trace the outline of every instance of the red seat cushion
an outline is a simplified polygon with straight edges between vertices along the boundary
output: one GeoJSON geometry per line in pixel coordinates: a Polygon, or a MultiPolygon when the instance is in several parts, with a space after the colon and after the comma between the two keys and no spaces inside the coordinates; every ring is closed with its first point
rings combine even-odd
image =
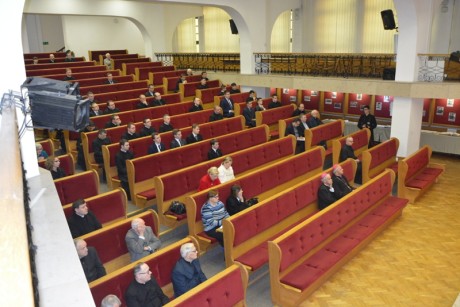
{"type": "Polygon", "coordinates": [[[211,241],[211,243],[215,243],[218,241],[215,238],[208,236],[204,231],[199,233],[196,235],[207,239],[211,241]]]}
{"type": "Polygon", "coordinates": [[[434,168],[425,168],[422,172],[422,174],[424,174],[436,176],[436,177],[440,175],[443,171],[442,169],[434,168]]]}
{"type": "Polygon", "coordinates": [[[154,199],[156,196],[156,194],[155,189],[149,189],[149,190],[141,192],[142,193],[138,193],[138,195],[144,197],[148,200],[154,199]]]}
{"type": "Polygon", "coordinates": [[[420,180],[416,178],[409,180],[406,184],[407,187],[415,188],[419,189],[423,189],[431,184],[431,180],[420,180]]]}
{"type": "Polygon", "coordinates": [[[172,211],[169,210],[164,214],[174,216],[178,221],[183,220],[187,218],[187,214],[186,213],[182,214],[177,214],[172,212],[172,211]]]}
{"type": "Polygon", "coordinates": [[[267,243],[263,241],[263,244],[259,245],[236,259],[235,260],[241,263],[250,267],[252,271],[254,271],[261,267],[263,265],[268,261],[268,256],[267,243]]]}

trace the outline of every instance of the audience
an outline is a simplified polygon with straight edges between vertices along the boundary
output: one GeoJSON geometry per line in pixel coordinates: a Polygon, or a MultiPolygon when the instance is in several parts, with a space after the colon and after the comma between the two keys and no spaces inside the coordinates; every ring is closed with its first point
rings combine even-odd
{"type": "Polygon", "coordinates": [[[82,142],[82,133],[94,131],[96,127],[93,121],[90,120],[88,124],[84,129],[79,132],[79,136],[76,142],[77,154],[77,164],[81,169],[86,170],[86,165],[84,157],[82,142]]]}
{"type": "Polygon", "coordinates": [[[189,112],[191,112],[202,111],[203,109],[202,102],[200,98],[196,97],[195,97],[193,101],[193,105],[192,106],[189,110],[189,112]]]}
{"type": "Polygon", "coordinates": [[[211,114],[209,118],[209,122],[218,121],[216,120],[221,120],[223,119],[222,108],[219,106],[214,106],[214,110],[212,114],[211,114]]]}
{"type": "Polygon", "coordinates": [[[101,277],[106,275],[106,271],[101,261],[95,248],[93,247],[88,247],[86,242],[82,239],[74,239],[74,244],[82,266],[85,275],[88,283],[89,283],[101,277]]]}
{"type": "Polygon", "coordinates": [[[309,128],[313,128],[323,124],[323,123],[320,119],[320,115],[318,111],[319,110],[312,110],[311,112],[311,116],[308,122],[308,124],[309,128]]]}
{"type": "Polygon", "coordinates": [[[117,81],[113,79],[113,77],[112,73],[107,73],[107,80],[104,81],[104,84],[113,84],[117,83],[117,81]]]}
{"type": "Polygon", "coordinates": [[[155,279],[151,276],[152,274],[148,265],[145,263],[139,262],[134,268],[134,280],[130,284],[127,289],[125,295],[125,300],[128,307],[132,307],[163,306],[169,302],[169,298],[165,295],[155,279]]]}
{"type": "Polygon", "coordinates": [[[147,256],[160,249],[161,243],[160,239],[156,237],[151,227],[150,226],[146,226],[144,220],[140,218],[132,219],[131,225],[131,229],[129,229],[125,237],[125,240],[130,257],[132,262],[136,261],[146,256],[147,256]]]}
{"type": "Polygon", "coordinates": [[[197,87],[197,89],[206,89],[210,87],[207,84],[207,80],[203,78],[203,79],[200,80],[200,84],[197,87]]]}
{"type": "Polygon", "coordinates": [[[141,109],[150,107],[150,106],[146,98],[146,95],[142,94],[140,94],[139,97],[139,101],[136,106],[136,109],[141,109]]]}
{"type": "Polygon", "coordinates": [[[159,106],[166,105],[166,101],[163,99],[162,98],[160,93],[159,92],[155,92],[154,94],[154,98],[151,103],[152,106],[159,106]]]}
{"type": "Polygon", "coordinates": [[[184,146],[185,144],[186,146],[186,142],[183,138],[182,140],[182,134],[180,130],[178,129],[173,129],[172,134],[173,134],[173,138],[170,144],[170,149],[172,149],[184,146]]]}
{"type": "Polygon", "coordinates": [[[99,164],[99,165],[103,165],[103,161],[102,146],[111,144],[111,140],[107,136],[107,131],[104,129],[100,129],[97,136],[93,141],[92,145],[95,162],[99,164]]]}
{"type": "Polygon", "coordinates": [[[208,160],[210,160],[221,157],[223,155],[221,150],[219,148],[219,143],[217,139],[212,139],[210,142],[211,148],[208,152],[208,160]]]}
{"type": "Polygon", "coordinates": [[[220,181],[218,177],[219,173],[217,167],[212,167],[208,169],[207,174],[202,177],[199,182],[198,192],[212,187],[220,184],[220,181]]]}
{"type": "Polygon", "coordinates": [[[72,70],[69,68],[67,68],[66,71],[66,75],[63,80],[63,81],[67,81],[69,84],[73,84],[75,79],[72,75],[72,70]]]}
{"type": "Polygon", "coordinates": [[[197,125],[196,123],[192,125],[192,131],[190,135],[186,137],[186,143],[189,144],[195,143],[203,140],[203,138],[201,134],[198,132],[200,132],[200,128],[198,124],[197,125]]]}
{"type": "Polygon", "coordinates": [[[256,102],[257,104],[257,98],[256,94],[254,90],[250,90],[249,92],[249,96],[246,100],[246,102],[250,101],[252,102],[256,102]]]}
{"type": "Polygon", "coordinates": [[[65,171],[61,168],[59,167],[60,165],[60,161],[58,157],[52,156],[50,156],[46,159],[45,164],[45,168],[50,171],[53,179],[54,180],[65,177],[66,175],[65,171]]]}
{"type": "Polygon", "coordinates": [[[139,133],[140,136],[142,137],[147,136],[151,136],[152,134],[152,133],[156,132],[155,128],[151,126],[151,119],[149,118],[144,118],[143,121],[143,125],[144,125],[139,133]]]}
{"type": "Polygon", "coordinates": [[[223,96],[227,90],[227,86],[224,84],[222,84],[221,87],[220,91],[218,95],[219,96],[223,96]]]}
{"type": "Polygon", "coordinates": [[[169,115],[167,114],[166,113],[163,117],[163,124],[160,125],[159,131],[160,133],[165,132],[172,131],[174,129],[170,122],[171,120],[169,115]]]}
{"type": "Polygon", "coordinates": [[[338,164],[335,164],[332,169],[333,174],[332,175],[333,187],[337,198],[339,199],[348,194],[354,190],[354,189],[355,188],[350,185],[348,180],[344,174],[343,168],[338,164]]]}
{"type": "Polygon", "coordinates": [[[198,259],[198,252],[196,248],[193,243],[186,243],[181,246],[180,250],[181,258],[177,262],[172,272],[172,281],[174,292],[174,297],[176,298],[190,290],[203,282],[207,280],[207,279],[201,268],[200,263],[198,259]]]}
{"type": "Polygon", "coordinates": [[[153,84],[149,84],[148,87],[148,89],[146,93],[145,94],[146,97],[153,97],[155,93],[154,85],[153,84]]]}
{"type": "Polygon", "coordinates": [[[185,84],[187,83],[186,76],[185,74],[181,74],[181,75],[176,84],[175,91],[175,92],[179,92],[180,86],[180,84],[185,84]]]}
{"type": "Polygon", "coordinates": [[[54,54],[50,54],[49,57],[49,63],[55,63],[55,58],[54,54]]]}
{"type": "Polygon", "coordinates": [[[300,124],[298,128],[300,136],[305,136],[305,130],[308,130],[309,128],[307,121],[307,115],[303,113],[301,113],[300,116],[300,124]]]}
{"type": "Polygon", "coordinates": [[[354,150],[352,146],[354,142],[354,141],[353,137],[347,137],[346,140],[345,145],[341,148],[339,162],[342,162],[349,158],[354,159],[357,163],[357,168],[355,176],[355,183],[360,184],[362,183],[362,167],[361,162],[358,158],[354,153],[354,150]]]}
{"type": "Polygon", "coordinates": [[[206,203],[202,206],[201,211],[202,221],[205,233],[209,236],[216,239],[223,248],[224,244],[222,232],[215,231],[222,226],[222,220],[229,217],[229,213],[227,212],[223,203],[219,199],[218,192],[215,190],[210,190],[208,193],[208,199],[206,203]]]}
{"type": "Polygon", "coordinates": [[[102,113],[99,109],[99,105],[95,102],[93,102],[90,104],[91,108],[89,113],[89,117],[93,117],[97,116],[102,115],[102,113]]]}
{"type": "Polygon", "coordinates": [[[121,186],[125,191],[127,195],[128,200],[131,200],[130,190],[129,188],[127,172],[126,161],[134,158],[133,152],[129,151],[130,146],[127,139],[121,139],[119,143],[120,147],[120,151],[116,154],[115,159],[115,163],[117,168],[118,176],[121,186]]]}
{"type": "Polygon", "coordinates": [[[205,71],[204,70],[201,74],[201,79],[206,79],[206,81],[209,81],[209,78],[207,76],[207,72],[205,71]]]}
{"type": "Polygon", "coordinates": [[[231,86],[230,94],[233,94],[240,93],[240,90],[236,83],[232,83],[231,86]]]}
{"type": "Polygon", "coordinates": [[[95,215],[90,211],[86,203],[83,199],[78,199],[71,205],[74,211],[68,219],[68,224],[71,232],[72,238],[76,238],[96,230],[102,228],[101,224],[97,219],[95,215]]]}
{"type": "Polygon", "coordinates": [[[110,128],[117,127],[121,125],[121,120],[118,114],[112,114],[111,119],[107,124],[106,122],[105,128],[110,128]]]}
{"type": "Polygon", "coordinates": [[[243,111],[243,115],[245,119],[245,125],[249,127],[254,127],[256,126],[255,117],[255,112],[253,108],[252,107],[252,100],[247,100],[246,102],[246,106],[243,111]]]}
{"type": "Polygon", "coordinates": [[[257,105],[255,109],[255,111],[265,111],[266,109],[263,104],[263,99],[261,98],[257,98],[257,105]]]}
{"type": "Polygon", "coordinates": [[[101,307],[121,307],[121,302],[119,298],[116,295],[110,294],[103,298],[103,299],[101,302],[101,307]]]}
{"type": "Polygon", "coordinates": [[[226,204],[226,208],[229,214],[233,215],[239,212],[248,208],[249,208],[249,205],[245,202],[243,194],[243,189],[238,185],[232,185],[231,190],[231,194],[227,199],[226,204]]]}
{"type": "Polygon", "coordinates": [[[282,106],[281,104],[278,100],[278,98],[276,94],[274,95],[272,95],[272,101],[269,103],[268,108],[269,109],[277,108],[282,106]]]}
{"type": "Polygon", "coordinates": [[[63,60],[66,62],[74,62],[76,61],[74,55],[74,53],[72,51],[68,50],[67,50],[65,59],[63,60]]]}
{"type": "Polygon", "coordinates": [[[301,135],[299,129],[301,122],[300,118],[295,118],[286,128],[285,135],[291,135],[295,136],[296,140],[296,148],[295,153],[298,154],[305,151],[305,137],[301,135]]]}
{"type": "Polygon", "coordinates": [[[186,71],[186,75],[189,76],[193,76],[193,72],[191,68],[188,68],[186,71]]]}
{"type": "Polygon", "coordinates": [[[303,103],[300,103],[296,110],[293,112],[292,117],[299,116],[302,114],[306,114],[306,111],[303,103]]]}
{"type": "Polygon", "coordinates": [[[219,167],[218,170],[219,175],[218,176],[220,183],[224,183],[231,180],[235,179],[234,172],[232,166],[233,159],[229,156],[226,156],[219,167]]]}
{"type": "Polygon", "coordinates": [[[234,115],[234,103],[230,96],[230,92],[228,91],[226,91],[224,97],[221,99],[220,104],[221,109],[222,107],[223,113],[223,117],[233,117],[234,115]]]}
{"type": "Polygon", "coordinates": [[[165,146],[161,141],[161,136],[156,132],[155,131],[152,135],[153,143],[148,149],[148,154],[151,154],[165,151],[166,150],[165,146]]]}
{"type": "Polygon", "coordinates": [[[121,138],[124,139],[126,139],[128,141],[138,138],[139,138],[139,134],[136,133],[136,127],[134,123],[130,122],[127,125],[127,129],[125,133],[123,134],[121,138]]]}
{"type": "Polygon", "coordinates": [[[327,207],[333,203],[338,199],[337,195],[333,187],[333,183],[330,174],[324,172],[321,176],[321,184],[318,190],[318,206],[319,210],[321,210],[327,207]]]}
{"type": "Polygon", "coordinates": [[[48,153],[45,151],[40,143],[35,143],[37,156],[38,161],[43,161],[47,159],[48,157],[48,153]]]}
{"type": "Polygon", "coordinates": [[[121,111],[117,108],[116,107],[115,102],[112,100],[108,100],[107,102],[107,106],[105,110],[104,109],[104,114],[112,114],[120,112],[121,111]]]}
{"type": "Polygon", "coordinates": [[[111,57],[110,53],[106,53],[105,56],[104,61],[103,59],[103,64],[106,66],[107,70],[112,70],[112,64],[111,57]]]}

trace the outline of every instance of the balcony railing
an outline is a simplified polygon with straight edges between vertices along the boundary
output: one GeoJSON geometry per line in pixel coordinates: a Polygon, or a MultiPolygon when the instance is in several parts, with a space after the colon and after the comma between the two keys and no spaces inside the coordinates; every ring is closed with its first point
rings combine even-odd
{"type": "MultiPolygon", "coordinates": [[[[255,68],[254,74],[274,74],[308,76],[358,78],[382,78],[385,69],[396,67],[396,54],[337,54],[315,53],[254,53],[255,68]]],[[[175,65],[177,69],[184,69],[191,68],[195,70],[240,72],[240,53],[156,53],[157,59],[167,65],[175,65]]],[[[446,54],[437,55],[431,54],[418,54],[419,64],[418,81],[431,82],[454,81],[460,81],[460,62],[446,54]]]]}

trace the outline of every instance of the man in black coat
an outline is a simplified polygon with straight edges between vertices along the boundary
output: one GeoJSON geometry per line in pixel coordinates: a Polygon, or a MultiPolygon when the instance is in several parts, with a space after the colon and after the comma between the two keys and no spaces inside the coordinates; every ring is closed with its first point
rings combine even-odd
{"type": "Polygon", "coordinates": [[[69,227],[73,238],[79,237],[86,234],[98,229],[102,228],[101,224],[97,219],[95,215],[91,212],[89,210],[86,203],[83,199],[77,199],[72,205],[73,210],[74,210],[73,214],[69,217],[68,222],[69,227]]]}
{"type": "Polygon", "coordinates": [[[149,146],[148,150],[148,154],[151,154],[165,151],[166,149],[165,145],[161,142],[161,136],[157,133],[156,132],[152,134],[153,144],[149,146]]]}
{"type": "Polygon", "coordinates": [[[182,134],[180,130],[178,129],[174,129],[172,133],[173,133],[173,139],[170,144],[170,149],[172,149],[184,146],[185,144],[186,146],[186,142],[183,138],[182,140],[182,134]]]}
{"type": "Polygon", "coordinates": [[[203,139],[203,138],[199,132],[200,132],[200,128],[198,124],[196,124],[196,123],[192,125],[192,131],[190,135],[188,137],[187,135],[186,142],[188,144],[190,144],[204,140],[203,139]]]}
{"type": "Polygon", "coordinates": [[[322,182],[318,190],[318,206],[319,210],[325,209],[327,207],[335,202],[338,198],[333,187],[333,183],[331,177],[328,173],[323,173],[321,176],[321,182],[322,182]]]}
{"type": "Polygon", "coordinates": [[[295,118],[286,128],[285,135],[291,135],[295,136],[296,140],[296,154],[300,153],[305,151],[305,138],[300,134],[299,129],[300,124],[301,120],[299,118],[295,118]]]}
{"type": "Polygon", "coordinates": [[[340,156],[339,160],[340,162],[344,161],[349,158],[354,159],[357,163],[357,168],[355,176],[355,183],[360,184],[362,183],[362,167],[361,162],[358,158],[354,153],[354,150],[352,146],[354,142],[353,138],[352,137],[348,137],[347,136],[345,145],[342,148],[340,152],[340,156]]]}
{"type": "Polygon", "coordinates": [[[143,121],[143,125],[144,125],[141,129],[139,133],[140,137],[149,136],[150,136],[155,132],[156,132],[155,128],[151,126],[151,119],[149,118],[144,118],[143,121]]]}
{"type": "Polygon", "coordinates": [[[126,161],[134,158],[133,152],[129,151],[130,146],[128,140],[122,138],[119,143],[120,147],[120,151],[116,155],[115,160],[119,179],[121,183],[121,186],[125,191],[129,200],[131,200],[130,191],[128,181],[127,172],[126,161]]]}
{"type": "Polygon", "coordinates": [[[348,180],[344,174],[343,168],[338,164],[335,164],[332,169],[333,174],[332,175],[333,186],[335,193],[338,198],[339,199],[353,191],[355,189],[354,187],[350,185],[348,180]]]}
{"type": "Polygon", "coordinates": [[[377,126],[377,123],[374,115],[370,114],[370,109],[367,105],[363,107],[363,112],[364,112],[360,117],[358,121],[358,129],[367,128],[370,130],[371,134],[370,141],[370,145],[372,146],[375,140],[374,139],[374,130],[377,126]]]}
{"type": "Polygon", "coordinates": [[[106,275],[106,271],[101,261],[95,248],[93,247],[88,247],[86,242],[82,239],[75,239],[74,242],[79,258],[88,283],[89,283],[101,277],[106,275]]]}
{"type": "Polygon", "coordinates": [[[211,147],[211,148],[208,152],[208,160],[211,160],[217,158],[222,157],[222,152],[219,148],[219,143],[217,139],[213,139],[210,141],[211,147]]]}
{"type": "Polygon", "coordinates": [[[245,122],[246,126],[250,127],[254,127],[256,126],[255,119],[255,112],[253,108],[252,107],[252,100],[247,100],[246,102],[246,106],[243,111],[243,115],[245,119],[245,122]]]}
{"type": "Polygon", "coordinates": [[[151,105],[155,106],[159,106],[166,105],[166,101],[163,99],[162,98],[160,93],[159,92],[155,92],[154,95],[154,100],[151,101],[151,105]]]}
{"type": "Polygon", "coordinates": [[[139,262],[134,268],[134,280],[130,284],[127,289],[125,295],[125,300],[128,307],[142,306],[157,307],[163,306],[169,302],[169,298],[165,295],[155,279],[152,276],[149,266],[145,263],[139,262]]]}

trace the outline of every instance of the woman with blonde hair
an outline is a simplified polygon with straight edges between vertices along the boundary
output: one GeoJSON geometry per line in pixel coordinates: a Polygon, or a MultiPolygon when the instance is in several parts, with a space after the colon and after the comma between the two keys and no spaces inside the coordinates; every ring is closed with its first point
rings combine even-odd
{"type": "Polygon", "coordinates": [[[226,156],[228,157],[225,157],[218,169],[218,173],[219,172],[218,176],[220,183],[224,183],[233,179],[235,179],[234,172],[232,166],[232,159],[230,156],[226,156]]]}
{"type": "Polygon", "coordinates": [[[50,171],[53,178],[53,180],[65,177],[66,175],[65,171],[61,168],[60,167],[60,161],[58,157],[50,156],[46,159],[45,164],[45,168],[49,170],[50,171]]]}

